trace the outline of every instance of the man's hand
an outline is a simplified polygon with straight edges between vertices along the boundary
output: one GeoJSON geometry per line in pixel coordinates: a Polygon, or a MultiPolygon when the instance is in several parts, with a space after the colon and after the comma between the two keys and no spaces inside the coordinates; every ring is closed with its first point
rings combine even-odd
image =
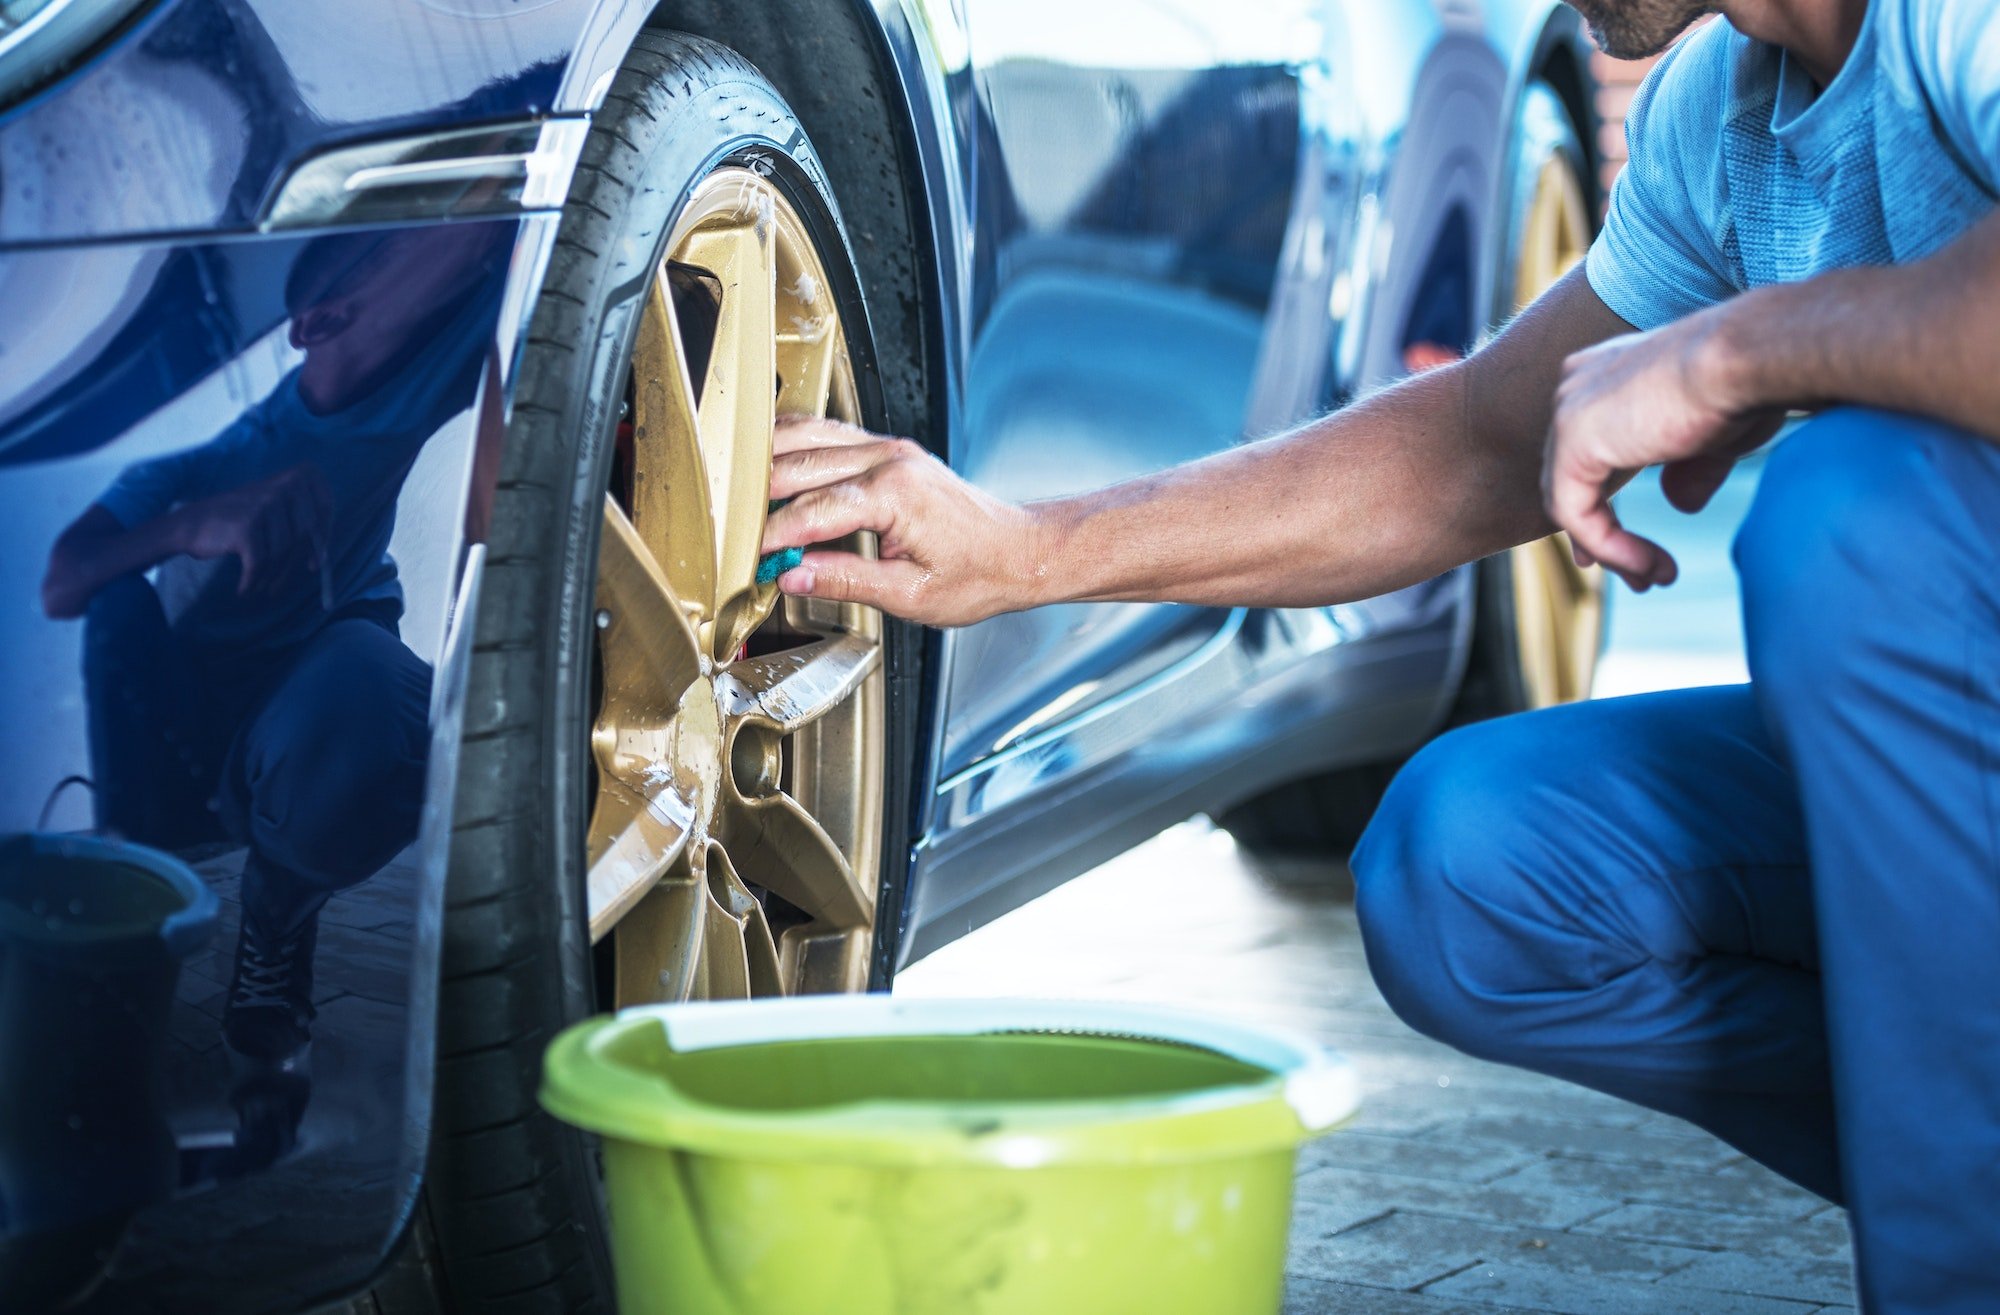
{"type": "Polygon", "coordinates": [[[331,496],[323,476],[310,464],[297,465],[266,478],[186,504],[170,513],[175,522],[174,542],[180,552],[200,560],[235,555],[240,561],[238,595],[269,591],[302,566],[316,571],[323,568],[332,511],[331,496]]]}
{"type": "Polygon", "coordinates": [[[788,417],[776,429],[771,497],[787,503],[769,516],[762,551],[832,542],[863,530],[877,534],[879,557],[871,559],[851,551],[812,550],[777,582],[784,592],[862,603],[933,626],[959,626],[1035,604],[1042,575],[1037,518],[1030,509],[998,500],[968,483],[912,440],[885,438],[832,420],[788,417]]]}
{"type": "Polygon", "coordinates": [[[1733,351],[1725,339],[1727,304],[1651,332],[1622,335],[1570,355],[1564,362],[1544,465],[1544,493],[1550,518],[1570,535],[1579,563],[1600,562],[1636,590],[1673,583],[1679,569],[1671,556],[1657,544],[1624,529],[1611,505],[1611,495],[1645,467],[1662,464],[1662,488],[1671,504],[1687,513],[1705,506],[1739,459],[1770,438],[1784,420],[1784,408],[1752,404],[1732,378],[1733,351]]]}

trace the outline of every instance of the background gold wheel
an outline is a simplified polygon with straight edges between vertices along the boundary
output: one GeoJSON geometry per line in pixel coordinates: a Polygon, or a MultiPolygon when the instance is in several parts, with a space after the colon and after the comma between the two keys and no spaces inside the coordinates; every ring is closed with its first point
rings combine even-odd
{"type": "Polygon", "coordinates": [[[601,678],[592,736],[595,799],[589,828],[588,913],[592,941],[610,943],[615,1004],[859,989],[866,985],[880,854],[883,762],[881,616],[869,609],[787,599],[755,579],[768,499],[773,423],[778,412],[858,418],[850,353],[822,260],[803,221],[779,189],[752,166],[719,168],[696,186],[654,271],[643,305],[629,382],[630,412],[604,513],[594,620],[601,678]]]}
{"type": "MultiPolygon", "coordinates": [[[[1508,688],[1492,692],[1495,712],[1526,710],[1588,697],[1605,631],[1605,581],[1602,569],[1577,567],[1566,535],[1559,534],[1509,550],[1504,559],[1505,590],[1486,589],[1481,607],[1511,616],[1511,634],[1493,637],[1491,660],[1493,681],[1508,688]]],[[[1583,259],[1594,233],[1586,161],[1570,117],[1559,96],[1546,84],[1534,83],[1524,99],[1516,189],[1515,308],[1525,307],[1583,259]]]]}

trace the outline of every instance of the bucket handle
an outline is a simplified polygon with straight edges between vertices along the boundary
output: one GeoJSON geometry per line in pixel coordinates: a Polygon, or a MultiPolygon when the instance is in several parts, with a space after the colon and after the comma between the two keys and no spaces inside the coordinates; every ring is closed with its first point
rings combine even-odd
{"type": "Polygon", "coordinates": [[[168,954],[177,959],[185,958],[204,947],[212,936],[219,908],[218,896],[204,883],[199,883],[199,891],[187,904],[164,920],[161,925],[160,935],[168,954]]]}

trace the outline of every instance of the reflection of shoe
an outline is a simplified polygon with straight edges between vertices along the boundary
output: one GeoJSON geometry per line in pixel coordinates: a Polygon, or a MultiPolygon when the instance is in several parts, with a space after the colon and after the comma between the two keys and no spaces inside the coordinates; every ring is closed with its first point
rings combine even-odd
{"type": "Polygon", "coordinates": [[[276,933],[246,912],[237,946],[234,971],[223,1018],[224,1039],[231,1050],[248,1059],[265,1064],[284,1066],[302,1058],[311,1039],[310,1025],[315,1013],[311,997],[318,914],[310,915],[289,931],[276,933]]]}
{"type": "Polygon", "coordinates": [[[268,1167],[293,1150],[311,1093],[311,1079],[302,1058],[275,1065],[244,1065],[229,1095],[239,1120],[231,1153],[224,1162],[229,1177],[268,1167]]]}

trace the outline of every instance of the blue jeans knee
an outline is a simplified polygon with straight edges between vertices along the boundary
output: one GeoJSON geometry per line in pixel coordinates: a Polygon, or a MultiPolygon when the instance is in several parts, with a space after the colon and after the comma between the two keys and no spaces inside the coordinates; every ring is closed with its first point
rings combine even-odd
{"type": "Polygon", "coordinates": [[[1415,1030],[1473,1053],[1503,1060],[1505,1028],[1495,1016],[1493,997],[1473,984],[1462,970],[1465,951],[1496,933],[1488,896],[1497,894],[1520,869],[1522,833],[1506,821],[1520,804],[1520,781],[1509,765],[1517,758],[1509,743],[1517,718],[1453,731],[1425,748],[1396,776],[1353,856],[1357,916],[1370,969],[1388,1004],[1415,1030]]]}

